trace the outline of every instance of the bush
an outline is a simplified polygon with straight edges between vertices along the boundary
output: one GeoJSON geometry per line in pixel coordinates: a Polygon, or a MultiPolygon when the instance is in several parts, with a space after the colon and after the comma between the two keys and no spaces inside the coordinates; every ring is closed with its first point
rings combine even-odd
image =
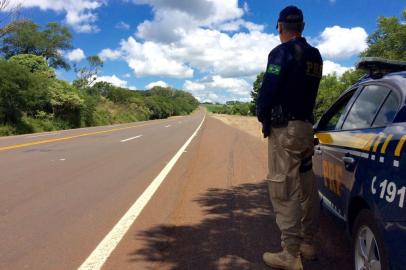
{"type": "Polygon", "coordinates": [[[56,79],[51,75],[55,73],[42,57],[30,55],[18,55],[13,57],[8,61],[0,60],[0,122],[1,126],[0,135],[5,135],[47,131],[88,126],[94,126],[166,118],[171,116],[188,114],[198,107],[198,102],[190,93],[169,88],[155,88],[148,91],[134,91],[114,86],[104,82],[99,82],[91,87],[84,86],[80,88],[67,82],[56,79]]]}
{"type": "Polygon", "coordinates": [[[15,126],[7,125],[4,125],[0,126],[0,136],[8,136],[13,135],[17,133],[16,131],[16,127],[15,126]]]}
{"type": "Polygon", "coordinates": [[[215,104],[206,105],[207,110],[210,112],[218,114],[240,115],[245,116],[252,116],[251,109],[252,104],[250,103],[246,103],[231,101],[233,102],[227,102],[227,104],[226,105],[222,105],[218,104],[214,105],[215,104]]]}

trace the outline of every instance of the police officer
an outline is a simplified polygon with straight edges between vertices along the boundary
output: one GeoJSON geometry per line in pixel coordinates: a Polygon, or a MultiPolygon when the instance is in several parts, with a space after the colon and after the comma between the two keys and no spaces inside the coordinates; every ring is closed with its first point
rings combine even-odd
{"type": "Polygon", "coordinates": [[[257,100],[257,119],[262,123],[264,136],[268,138],[268,162],[269,172],[267,179],[270,196],[276,217],[276,221],[281,231],[281,240],[283,251],[276,253],[266,252],[263,256],[264,263],[275,268],[298,270],[303,268],[300,253],[304,259],[312,259],[316,258],[315,237],[318,230],[318,222],[319,208],[317,188],[312,169],[313,141],[313,111],[320,81],[322,74],[322,59],[318,50],[307,43],[306,39],[301,36],[304,28],[303,14],[301,10],[294,6],[288,6],[280,12],[277,27],[282,43],[270,52],[267,67],[257,100]]]}

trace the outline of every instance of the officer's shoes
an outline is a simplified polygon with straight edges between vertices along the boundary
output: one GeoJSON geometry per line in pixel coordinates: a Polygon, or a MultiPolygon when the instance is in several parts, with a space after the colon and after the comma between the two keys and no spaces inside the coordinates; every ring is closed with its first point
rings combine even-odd
{"type": "Polygon", "coordinates": [[[287,251],[285,248],[284,250],[278,253],[274,253],[266,252],[263,255],[263,260],[268,266],[279,269],[290,270],[303,270],[303,266],[302,263],[301,258],[299,255],[295,256],[287,251]]]}
{"type": "Polygon", "coordinates": [[[303,258],[303,259],[308,260],[316,260],[317,258],[317,249],[315,245],[314,244],[310,244],[308,243],[302,242],[300,246],[300,253],[303,258]]]}

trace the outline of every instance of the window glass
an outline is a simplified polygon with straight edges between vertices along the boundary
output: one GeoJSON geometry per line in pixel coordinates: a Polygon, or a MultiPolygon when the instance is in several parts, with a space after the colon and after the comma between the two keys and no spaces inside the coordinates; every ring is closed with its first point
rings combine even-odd
{"type": "Polygon", "coordinates": [[[397,112],[399,105],[399,101],[394,93],[392,92],[387,99],[381,109],[375,121],[374,122],[373,127],[382,127],[392,122],[397,112]]]}
{"type": "Polygon", "coordinates": [[[330,131],[333,130],[338,130],[340,127],[344,117],[345,117],[345,112],[347,111],[347,107],[351,98],[355,92],[355,90],[349,93],[339,101],[331,113],[329,111],[329,113],[326,120],[323,119],[323,123],[325,123],[324,127],[321,127],[320,130],[330,131]]]}
{"type": "Polygon", "coordinates": [[[343,125],[343,129],[354,129],[369,128],[372,124],[373,119],[374,119],[377,112],[390,91],[390,90],[384,87],[375,85],[371,85],[365,87],[357,99],[354,103],[343,125]]]}
{"type": "Polygon", "coordinates": [[[328,122],[326,126],[325,130],[335,130],[339,129],[338,123],[342,121],[338,121],[344,116],[345,109],[347,104],[349,100],[346,102],[345,102],[331,118],[328,122]]]}

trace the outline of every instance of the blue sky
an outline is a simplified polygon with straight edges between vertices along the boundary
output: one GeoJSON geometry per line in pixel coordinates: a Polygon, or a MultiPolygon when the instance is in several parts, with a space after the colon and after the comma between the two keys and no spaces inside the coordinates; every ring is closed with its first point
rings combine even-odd
{"type": "MultiPolygon", "coordinates": [[[[248,101],[250,89],[256,74],[265,69],[267,55],[271,49],[280,44],[275,28],[278,12],[288,5],[296,5],[304,11],[306,25],[304,34],[308,41],[319,48],[325,61],[324,66],[324,74],[335,72],[340,74],[353,66],[359,53],[366,48],[366,37],[375,30],[378,16],[400,16],[406,5],[405,1],[395,0],[378,1],[372,0],[308,0],[296,1],[272,0],[86,0],[11,0],[12,4],[21,3],[23,16],[43,25],[54,20],[67,25],[73,33],[74,50],[62,53],[72,62],[79,66],[85,64],[84,57],[97,54],[103,58],[105,65],[98,79],[134,89],[145,89],[154,85],[169,86],[189,91],[201,101],[224,102],[228,100],[248,101]]],[[[59,69],[58,77],[72,81],[76,76],[72,71],[68,72],[59,69]]]]}

